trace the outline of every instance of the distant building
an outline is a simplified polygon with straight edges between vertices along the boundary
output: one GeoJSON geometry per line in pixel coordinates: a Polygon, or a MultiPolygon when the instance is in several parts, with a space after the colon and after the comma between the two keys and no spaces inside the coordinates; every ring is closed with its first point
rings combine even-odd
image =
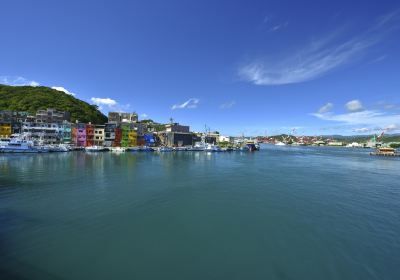
{"type": "Polygon", "coordinates": [[[21,111],[1,110],[0,111],[0,121],[3,121],[13,123],[20,123],[28,121],[33,121],[34,119],[35,118],[28,113],[29,112],[21,111]]]}
{"type": "Polygon", "coordinates": [[[179,123],[174,123],[170,124],[166,124],[165,127],[165,131],[168,132],[176,132],[189,133],[190,131],[190,127],[188,126],[179,125],[179,123]]]}
{"type": "Polygon", "coordinates": [[[115,123],[119,124],[123,122],[130,123],[134,123],[138,122],[138,114],[134,112],[132,113],[111,112],[110,112],[108,114],[108,122],[111,123],[115,123]]]}
{"type": "Polygon", "coordinates": [[[220,135],[218,139],[218,142],[226,142],[233,143],[234,141],[234,137],[228,136],[224,136],[220,135]]]}
{"type": "Polygon", "coordinates": [[[36,114],[36,122],[41,123],[61,123],[64,121],[70,121],[70,112],[58,111],[54,109],[49,108],[45,110],[38,110],[36,114]]]}
{"type": "Polygon", "coordinates": [[[329,146],[342,146],[345,144],[342,142],[335,141],[331,141],[326,144],[329,146]]]}

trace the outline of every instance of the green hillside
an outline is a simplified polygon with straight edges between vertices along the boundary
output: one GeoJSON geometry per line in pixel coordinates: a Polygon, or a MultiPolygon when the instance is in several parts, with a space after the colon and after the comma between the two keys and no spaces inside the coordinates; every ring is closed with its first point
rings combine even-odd
{"type": "Polygon", "coordinates": [[[102,114],[98,109],[96,105],[91,105],[85,102],[63,92],[46,87],[40,86],[36,87],[26,86],[14,86],[0,85],[0,110],[28,111],[33,114],[35,114],[37,110],[41,109],[52,108],[62,111],[67,111],[71,113],[71,121],[74,122],[78,120],[81,122],[91,122],[95,124],[102,124],[107,122],[107,117],[102,114]]]}

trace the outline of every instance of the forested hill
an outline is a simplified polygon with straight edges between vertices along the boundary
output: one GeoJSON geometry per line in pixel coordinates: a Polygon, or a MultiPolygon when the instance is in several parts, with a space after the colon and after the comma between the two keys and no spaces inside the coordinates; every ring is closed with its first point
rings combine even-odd
{"type": "Polygon", "coordinates": [[[103,124],[107,121],[107,117],[99,111],[97,106],[89,104],[72,96],[65,93],[48,87],[40,86],[35,87],[29,86],[16,86],[0,85],[0,110],[28,111],[33,114],[35,114],[37,110],[42,109],[53,108],[62,111],[67,111],[71,113],[71,121],[74,122],[78,120],[81,122],[91,122],[95,124],[103,124]]]}

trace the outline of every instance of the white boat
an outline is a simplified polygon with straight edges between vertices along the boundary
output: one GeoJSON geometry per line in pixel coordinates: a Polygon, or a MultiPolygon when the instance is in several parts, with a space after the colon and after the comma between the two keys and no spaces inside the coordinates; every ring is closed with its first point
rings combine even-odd
{"type": "Polygon", "coordinates": [[[91,146],[89,147],[85,147],[85,152],[101,152],[108,151],[108,149],[102,146],[91,146]]]}
{"type": "Polygon", "coordinates": [[[187,151],[187,148],[185,147],[174,147],[173,150],[176,151],[187,151]]]}
{"type": "Polygon", "coordinates": [[[220,152],[222,151],[220,147],[217,145],[206,143],[205,146],[204,151],[209,152],[220,152]]]}
{"type": "Polygon", "coordinates": [[[279,140],[278,142],[274,144],[277,146],[286,146],[286,144],[280,141],[279,140]]]}
{"type": "Polygon", "coordinates": [[[66,152],[70,151],[68,147],[66,145],[60,144],[58,145],[54,145],[42,146],[47,149],[48,149],[49,152],[66,152]]]}
{"type": "Polygon", "coordinates": [[[126,148],[122,147],[112,147],[111,146],[110,151],[113,152],[117,153],[126,152],[126,148]]]}
{"type": "Polygon", "coordinates": [[[163,146],[164,147],[160,147],[156,150],[159,152],[172,152],[173,150],[173,149],[169,147],[163,146]]]}
{"type": "Polygon", "coordinates": [[[44,147],[38,146],[34,146],[34,142],[26,140],[17,138],[13,138],[7,143],[3,143],[0,147],[0,152],[5,153],[36,153],[49,152],[47,151],[49,150],[44,147]]]}

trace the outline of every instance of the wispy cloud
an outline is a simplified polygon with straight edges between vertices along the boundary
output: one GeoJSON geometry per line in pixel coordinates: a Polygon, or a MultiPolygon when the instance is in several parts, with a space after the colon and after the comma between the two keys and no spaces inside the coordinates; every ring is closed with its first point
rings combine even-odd
{"type": "Polygon", "coordinates": [[[197,107],[199,103],[199,99],[195,98],[190,98],[190,99],[181,104],[176,104],[171,107],[172,110],[179,109],[190,109],[197,108],[197,107]]]}
{"type": "Polygon", "coordinates": [[[284,28],[288,26],[289,22],[283,22],[285,23],[277,24],[273,26],[268,30],[271,32],[275,32],[284,28]]]}
{"type": "Polygon", "coordinates": [[[345,108],[350,112],[359,112],[365,110],[363,107],[362,103],[358,100],[354,100],[350,101],[345,104],[345,108]]]}
{"type": "Polygon", "coordinates": [[[232,100],[232,101],[227,102],[220,105],[220,109],[228,109],[233,107],[236,103],[236,102],[232,100]]]}
{"type": "Polygon", "coordinates": [[[387,55],[382,55],[370,61],[368,64],[374,64],[382,61],[386,59],[387,57],[387,55]]]}
{"type": "Polygon", "coordinates": [[[240,67],[238,73],[241,78],[256,85],[280,85],[298,83],[312,80],[320,77],[339,67],[354,60],[366,52],[366,50],[379,42],[390,28],[385,27],[398,18],[398,12],[388,16],[380,18],[373,26],[363,33],[352,38],[342,39],[332,35],[312,42],[299,50],[288,54],[276,54],[267,58],[257,59],[240,67]]]}
{"type": "Polygon", "coordinates": [[[0,84],[2,84],[14,86],[31,86],[35,87],[40,85],[39,83],[33,80],[29,80],[23,77],[19,76],[0,76],[0,84]]]}
{"type": "Polygon", "coordinates": [[[144,113],[143,113],[139,116],[144,119],[148,118],[148,115],[144,113]]]}
{"type": "Polygon", "coordinates": [[[63,92],[69,95],[76,96],[76,94],[69,91],[63,87],[57,86],[53,86],[52,89],[56,89],[55,90],[63,92]]]}
{"type": "Polygon", "coordinates": [[[331,112],[321,112],[310,114],[322,120],[327,121],[339,123],[347,126],[351,128],[353,132],[364,133],[381,130],[388,131],[400,131],[400,114],[386,112],[381,110],[368,110],[363,107],[360,101],[356,100],[347,103],[345,107],[349,110],[347,113],[336,114],[331,112]]]}
{"type": "Polygon", "coordinates": [[[331,103],[327,103],[318,110],[318,113],[326,113],[332,110],[332,109],[334,105],[331,103]]]}

